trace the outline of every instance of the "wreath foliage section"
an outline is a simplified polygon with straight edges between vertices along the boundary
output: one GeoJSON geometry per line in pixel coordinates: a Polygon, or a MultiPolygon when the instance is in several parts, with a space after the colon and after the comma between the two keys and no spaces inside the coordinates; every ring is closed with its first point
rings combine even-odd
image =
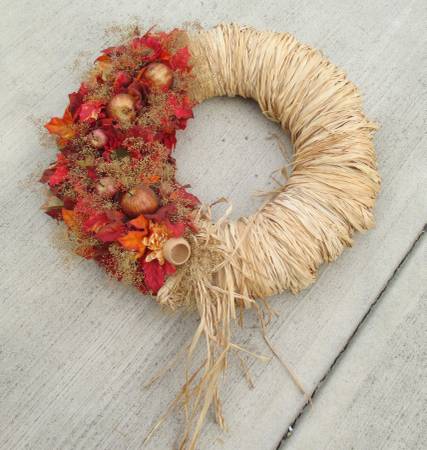
{"type": "Polygon", "coordinates": [[[187,120],[193,117],[192,109],[196,103],[188,96],[192,77],[189,51],[186,40],[186,34],[179,30],[169,32],[149,33],[133,38],[125,44],[103,50],[77,91],[69,94],[69,102],[62,117],[54,117],[44,126],[56,138],[58,149],[56,160],[43,174],[41,181],[47,184],[51,195],[44,210],[51,216],[66,223],[71,241],[75,244],[76,253],[88,259],[94,259],[116,278],[134,285],[144,293],[156,294],[169,276],[175,273],[176,267],[164,257],[163,248],[168,239],[184,237],[194,232],[193,213],[199,204],[199,200],[176,181],[176,165],[172,153],[176,143],[176,131],[186,127],[187,120]]]}

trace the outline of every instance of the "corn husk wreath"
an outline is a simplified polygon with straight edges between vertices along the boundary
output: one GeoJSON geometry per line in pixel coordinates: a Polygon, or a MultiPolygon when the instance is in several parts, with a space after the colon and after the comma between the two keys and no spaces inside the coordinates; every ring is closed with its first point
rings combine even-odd
{"type": "MultiPolygon", "coordinates": [[[[200,341],[206,344],[206,358],[198,369],[188,375],[184,387],[171,406],[169,412],[181,405],[185,406],[187,422],[179,448],[195,449],[208,409],[213,405],[218,424],[223,427],[219,389],[220,376],[226,368],[229,350],[239,348],[232,340],[232,326],[243,310],[253,308],[259,312],[268,297],[289,290],[295,294],[315,280],[318,267],[324,262],[334,261],[346,247],[351,246],[353,232],[370,229],[374,224],[372,210],[380,185],[372,139],[377,126],[365,117],[358,88],[347,79],[345,73],[332,64],[317,50],[301,44],[291,34],[260,31],[233,24],[222,24],[208,31],[202,30],[186,34],[193,65],[191,91],[192,98],[198,103],[215,96],[240,96],[256,100],[263,114],[289,132],[295,152],[292,173],[285,185],[273,193],[271,200],[252,216],[233,221],[224,218],[213,224],[208,206],[197,208],[193,217],[197,231],[186,236],[192,253],[190,259],[168,278],[157,293],[157,302],[173,310],[184,307],[194,307],[201,318],[188,352],[190,359],[200,341]]],[[[158,421],[154,429],[161,425],[166,416],[158,421]]]]}

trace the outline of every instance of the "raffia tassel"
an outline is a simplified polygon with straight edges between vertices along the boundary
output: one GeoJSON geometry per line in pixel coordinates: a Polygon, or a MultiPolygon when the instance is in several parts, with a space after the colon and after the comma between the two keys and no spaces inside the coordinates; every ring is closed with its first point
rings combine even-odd
{"type": "Polygon", "coordinates": [[[199,230],[193,237],[191,260],[177,271],[177,275],[168,279],[157,298],[160,303],[174,309],[184,306],[195,307],[200,315],[200,323],[188,352],[190,359],[202,338],[206,344],[206,361],[191,375],[174,404],[185,403],[189,414],[180,448],[194,450],[209,408],[214,404],[219,425],[224,424],[219,402],[218,384],[220,375],[227,365],[227,356],[233,346],[230,328],[242,309],[259,308],[259,300],[287,290],[297,293],[315,280],[318,267],[323,263],[337,258],[345,248],[351,246],[353,231],[362,231],[374,226],[372,210],[380,185],[372,139],[377,126],[364,117],[358,88],[347,79],[343,71],[332,64],[318,51],[300,43],[288,33],[260,32],[251,28],[230,24],[189,35],[196,79],[193,91],[194,98],[200,101],[216,96],[241,96],[255,99],[266,116],[280,123],[284,130],[289,131],[295,152],[292,173],[287,183],[254,215],[234,222],[224,218],[213,225],[208,208],[201,210],[196,220],[199,230]]]}

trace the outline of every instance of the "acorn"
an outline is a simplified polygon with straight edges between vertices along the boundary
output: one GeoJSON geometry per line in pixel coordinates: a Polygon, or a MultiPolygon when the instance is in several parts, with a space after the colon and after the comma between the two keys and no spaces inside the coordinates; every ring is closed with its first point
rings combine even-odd
{"type": "Polygon", "coordinates": [[[96,148],[100,148],[104,147],[108,140],[107,136],[105,133],[102,129],[96,129],[90,133],[89,140],[90,144],[94,146],[96,148]]]}
{"type": "Polygon", "coordinates": [[[172,85],[173,79],[173,73],[171,69],[166,65],[162,63],[150,63],[144,70],[142,74],[142,78],[146,81],[149,86],[155,89],[167,90],[172,85]]]}
{"type": "Polygon", "coordinates": [[[117,120],[121,124],[129,124],[135,119],[136,115],[134,100],[132,96],[128,94],[122,93],[114,96],[110,101],[107,107],[107,111],[110,117],[117,120]]]}
{"type": "Polygon", "coordinates": [[[98,194],[102,196],[102,197],[109,198],[113,197],[116,193],[118,189],[118,184],[117,182],[114,178],[107,176],[106,177],[102,177],[98,182],[95,187],[98,194]]]}
{"type": "Polygon", "coordinates": [[[135,217],[141,214],[153,214],[159,207],[159,201],[157,196],[152,189],[143,184],[140,184],[135,187],[124,194],[121,200],[120,205],[125,214],[130,217],[135,217]]]}

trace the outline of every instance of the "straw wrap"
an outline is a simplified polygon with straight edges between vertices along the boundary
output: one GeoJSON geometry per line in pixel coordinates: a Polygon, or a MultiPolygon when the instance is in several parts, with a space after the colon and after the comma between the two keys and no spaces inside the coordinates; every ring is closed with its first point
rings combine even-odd
{"type": "Polygon", "coordinates": [[[334,260],[346,247],[351,246],[353,232],[365,230],[373,226],[372,210],[380,185],[372,139],[377,126],[365,117],[358,88],[347,79],[345,73],[331,63],[317,50],[301,44],[291,34],[259,31],[252,28],[222,24],[210,30],[204,30],[188,35],[196,79],[192,94],[198,102],[216,96],[239,96],[252,98],[257,101],[264,115],[280,124],[290,135],[295,152],[292,173],[286,184],[274,193],[274,197],[252,216],[229,222],[226,217],[216,223],[211,222],[209,208],[201,208],[196,219],[200,231],[192,237],[192,257],[166,283],[158,293],[157,300],[173,309],[183,306],[196,306],[201,319],[189,351],[190,358],[201,336],[207,344],[206,361],[185,386],[186,397],[182,401],[192,408],[180,447],[194,449],[209,405],[214,404],[218,424],[223,425],[218,389],[220,373],[226,368],[228,350],[238,348],[231,341],[231,321],[237,317],[237,309],[254,307],[258,311],[265,304],[257,301],[288,289],[296,293],[314,281],[319,264],[334,260]]]}
{"type": "MultiPolygon", "coordinates": [[[[286,184],[275,197],[252,216],[233,222],[224,221],[214,228],[214,234],[229,255],[227,263],[235,281],[234,291],[239,292],[244,288],[251,297],[264,298],[289,289],[295,293],[314,281],[317,268],[322,262],[334,260],[346,247],[351,245],[353,232],[365,230],[373,226],[372,208],[380,185],[372,139],[376,125],[365,117],[358,88],[346,78],[345,73],[331,63],[317,50],[301,44],[291,34],[258,31],[252,28],[224,24],[207,31],[201,31],[190,36],[190,46],[195,64],[194,72],[198,78],[193,93],[199,101],[216,96],[239,96],[252,98],[258,102],[264,115],[280,123],[283,129],[289,132],[295,151],[292,174],[286,184]]],[[[169,293],[176,280],[171,279],[166,289],[169,293]]],[[[201,221],[199,226],[211,228],[205,222],[201,221]]]]}

